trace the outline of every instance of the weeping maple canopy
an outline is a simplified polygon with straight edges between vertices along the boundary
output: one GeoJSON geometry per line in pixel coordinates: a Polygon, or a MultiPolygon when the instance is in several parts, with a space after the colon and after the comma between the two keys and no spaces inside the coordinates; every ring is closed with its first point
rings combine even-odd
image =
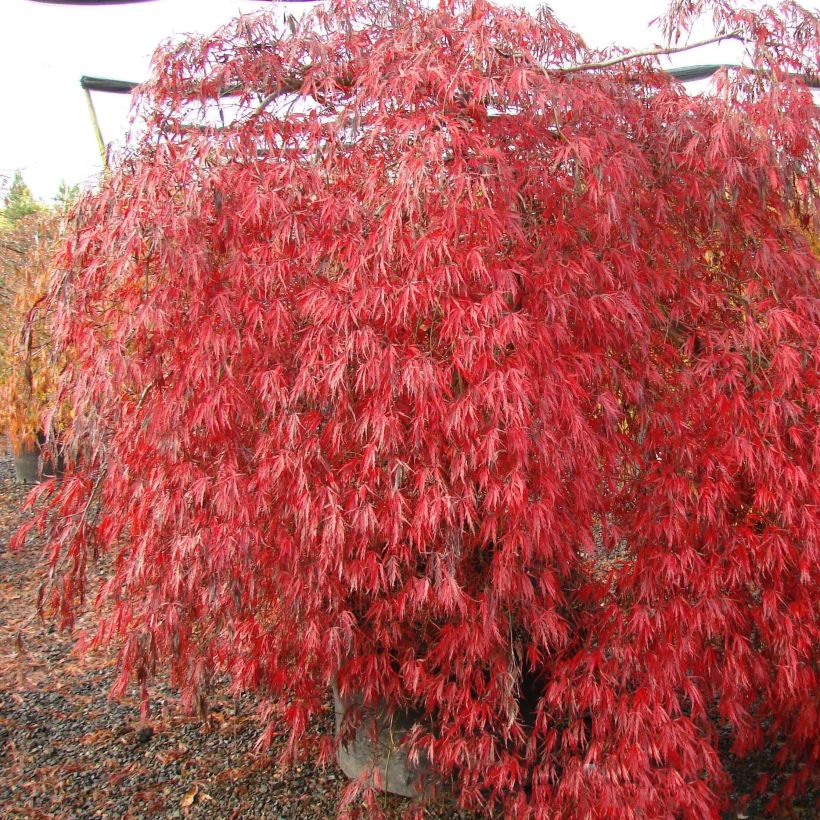
{"type": "Polygon", "coordinates": [[[815,781],[820,758],[818,684],[818,262],[804,236],[816,213],[818,121],[804,78],[818,70],[818,19],[790,3],[755,14],[727,2],[676,1],[662,25],[673,47],[706,12],[718,38],[743,42],[749,69],[724,72],[714,95],[692,96],[649,55],[592,51],[547,11],[532,16],[487,4],[356,1],[333,3],[282,29],[271,16],[242,17],[212,36],[166,46],[154,58],[152,79],[139,90],[135,133],[99,190],[81,203],[53,280],[54,337],[69,361],[60,396],[73,406],[73,423],[61,436],[70,459],[64,479],[36,490],[55,579],[47,601],[70,624],[91,554],[110,552],[109,578],[97,595],[101,641],[120,641],[120,689],[165,664],[190,702],[219,674],[265,699],[268,719],[288,722],[292,755],[305,748],[332,681],[372,703],[419,709],[428,719],[409,738],[469,806],[556,817],[716,816],[731,787],[718,752],[719,730],[730,734],[735,755],[776,745],[787,796],[815,781]]]}

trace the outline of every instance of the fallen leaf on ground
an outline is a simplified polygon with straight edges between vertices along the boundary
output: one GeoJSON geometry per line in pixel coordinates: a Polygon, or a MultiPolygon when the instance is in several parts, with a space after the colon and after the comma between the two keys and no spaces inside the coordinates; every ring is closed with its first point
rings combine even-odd
{"type": "Polygon", "coordinates": [[[180,806],[183,808],[189,808],[194,802],[198,793],[198,786],[195,786],[182,797],[180,801],[180,806]]]}

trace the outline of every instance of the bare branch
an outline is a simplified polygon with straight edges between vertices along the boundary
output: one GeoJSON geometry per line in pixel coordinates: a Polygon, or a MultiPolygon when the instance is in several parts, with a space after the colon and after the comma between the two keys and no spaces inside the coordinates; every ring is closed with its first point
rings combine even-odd
{"type": "Polygon", "coordinates": [[[646,57],[670,55],[683,52],[729,39],[742,39],[742,33],[739,29],[734,31],[678,47],[657,48],[630,52],[626,54],[603,61],[586,63],[557,69],[549,69],[550,73],[554,72],[565,73],[573,73],[610,67],[625,62],[646,57]]]}
{"type": "Polygon", "coordinates": [[[730,39],[742,39],[742,33],[739,29],[682,46],[650,49],[630,52],[610,59],[597,62],[590,62],[565,67],[547,68],[523,53],[509,52],[496,47],[495,52],[502,56],[509,58],[525,58],[539,70],[546,75],[561,74],[569,74],[606,68],[629,61],[646,57],[670,55],[683,52],[730,39]]]}
{"type": "Polygon", "coordinates": [[[264,97],[258,106],[251,115],[249,119],[254,119],[260,115],[266,109],[268,105],[279,97],[289,93],[295,93],[301,90],[304,80],[303,75],[296,74],[282,78],[279,85],[271,92],[264,97]]]}
{"type": "Polygon", "coordinates": [[[18,254],[23,256],[28,251],[25,249],[3,241],[4,242],[0,242],[0,247],[18,254]]]}

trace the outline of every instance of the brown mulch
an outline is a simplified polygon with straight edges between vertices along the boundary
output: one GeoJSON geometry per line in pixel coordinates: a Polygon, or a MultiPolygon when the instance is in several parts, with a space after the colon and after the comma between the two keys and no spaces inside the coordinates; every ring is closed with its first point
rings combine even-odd
{"type": "MultiPolygon", "coordinates": [[[[283,774],[275,765],[280,738],[267,753],[253,750],[260,730],[252,697],[237,699],[215,691],[206,721],[186,715],[177,707],[174,692],[161,679],[153,686],[150,721],[142,723],[135,693],[116,702],[107,697],[115,675],[113,657],[100,653],[79,658],[75,651],[75,638],[38,619],[35,609],[39,580],[40,545],[35,538],[19,553],[8,554],[8,539],[22,519],[21,506],[28,489],[14,483],[12,462],[0,457],[0,816],[11,818],[333,818],[347,779],[336,766],[321,768],[307,762],[283,774]]],[[[763,762],[729,762],[738,788],[749,791],[763,762]]],[[[468,817],[445,800],[425,812],[431,818],[468,817]]],[[[383,796],[382,807],[387,816],[400,816],[409,804],[403,799],[383,796]]],[[[726,814],[725,818],[761,818],[760,801],[726,814]]],[[[791,817],[813,818],[814,795],[807,797],[791,817]]],[[[78,629],[92,626],[89,614],[79,620],[78,629]]]]}

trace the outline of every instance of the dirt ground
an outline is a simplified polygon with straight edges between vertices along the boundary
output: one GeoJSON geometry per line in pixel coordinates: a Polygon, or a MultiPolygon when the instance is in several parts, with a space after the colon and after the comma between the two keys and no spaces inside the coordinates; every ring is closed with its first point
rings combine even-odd
{"type": "MultiPolygon", "coordinates": [[[[346,779],[336,767],[319,768],[308,763],[284,774],[275,768],[276,739],[269,754],[253,751],[260,731],[251,697],[236,701],[216,692],[207,721],[181,713],[169,688],[160,679],[153,689],[151,719],[142,724],[136,696],[114,702],[107,697],[114,675],[112,657],[101,655],[79,659],[74,652],[75,639],[36,618],[35,605],[39,583],[39,546],[34,540],[20,553],[8,554],[8,539],[21,519],[20,507],[27,491],[14,482],[11,462],[5,457],[0,460],[0,817],[9,818],[333,818],[346,779]]],[[[731,765],[738,788],[751,788],[761,765],[761,761],[731,765]]],[[[727,813],[726,818],[761,818],[760,801],[727,813]]],[[[468,817],[444,801],[426,813],[428,817],[468,817]]],[[[388,816],[400,816],[409,804],[398,798],[384,797],[383,808],[388,816]]],[[[815,817],[815,795],[795,807],[794,817],[815,817]]],[[[79,621],[79,629],[88,626],[87,616],[79,621]]]]}

